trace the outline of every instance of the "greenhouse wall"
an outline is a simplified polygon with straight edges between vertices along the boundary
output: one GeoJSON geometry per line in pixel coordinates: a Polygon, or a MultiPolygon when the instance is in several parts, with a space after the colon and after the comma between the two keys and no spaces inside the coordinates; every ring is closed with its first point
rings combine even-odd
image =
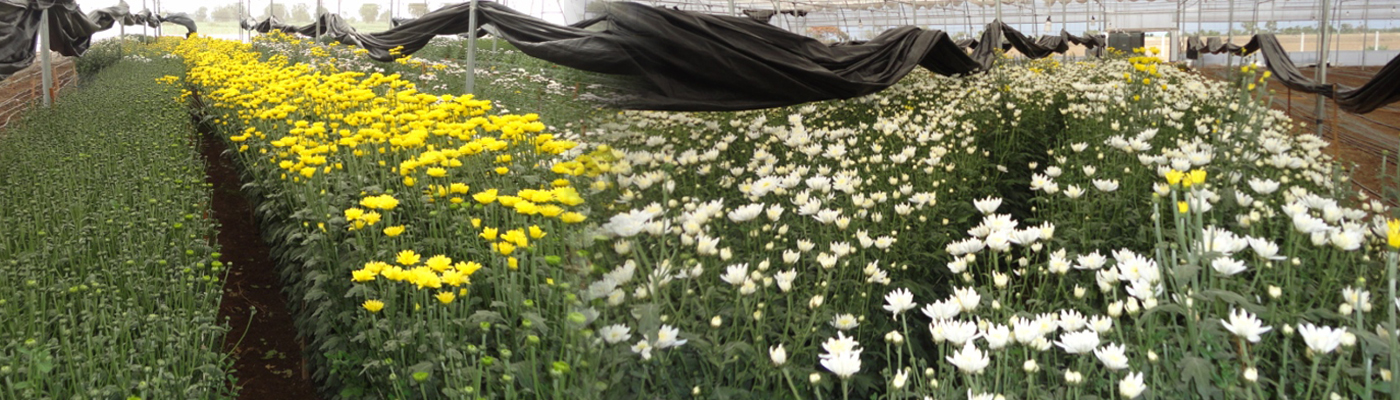
{"type": "MultiPolygon", "coordinates": [[[[42,70],[38,61],[27,68],[0,82],[0,108],[0,129],[5,127],[24,110],[41,101],[42,90],[42,70]]],[[[53,53],[53,63],[56,94],[78,82],[78,77],[73,59],[53,53]]]]}

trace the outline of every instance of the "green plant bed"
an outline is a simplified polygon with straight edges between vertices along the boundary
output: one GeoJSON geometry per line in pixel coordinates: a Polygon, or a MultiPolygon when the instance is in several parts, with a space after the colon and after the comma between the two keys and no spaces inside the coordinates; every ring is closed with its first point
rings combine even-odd
{"type": "Polygon", "coordinates": [[[210,192],[187,112],[173,99],[181,95],[179,88],[157,82],[161,76],[182,74],[179,60],[120,61],[96,74],[91,83],[47,109],[34,109],[0,136],[0,272],[0,397],[12,399],[115,398],[119,399],[232,398],[228,358],[220,349],[227,327],[216,319],[225,271],[213,240],[218,228],[210,216],[210,192]]]}

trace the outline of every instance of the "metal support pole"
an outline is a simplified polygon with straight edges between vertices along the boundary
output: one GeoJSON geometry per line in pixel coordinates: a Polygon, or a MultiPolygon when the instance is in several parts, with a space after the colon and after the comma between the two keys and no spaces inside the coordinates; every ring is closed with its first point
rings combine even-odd
{"type": "Polygon", "coordinates": [[[322,0],[317,0],[316,7],[315,11],[313,11],[313,18],[315,18],[316,29],[313,33],[313,42],[317,38],[322,34],[322,18],[323,16],[321,11],[322,9],[322,0]]]}
{"type": "Polygon", "coordinates": [[[40,49],[42,74],[43,106],[50,107],[53,101],[52,96],[53,81],[51,55],[50,54],[50,36],[49,9],[45,8],[41,13],[41,19],[39,31],[40,39],[40,49]]]}
{"type": "Polygon", "coordinates": [[[1361,42],[1362,46],[1361,57],[1361,65],[1364,69],[1367,65],[1366,61],[1368,52],[1365,45],[1366,40],[1369,33],[1369,10],[1370,0],[1365,0],[1362,19],[1363,19],[1363,34],[1361,42]]]}
{"type": "MultiPolygon", "coordinates": [[[[1315,80],[1321,84],[1326,84],[1327,62],[1327,46],[1331,0],[1320,0],[1321,4],[1321,19],[1319,24],[1320,32],[1318,51],[1318,64],[1316,71],[1315,80]]],[[[1322,138],[1323,132],[1323,122],[1325,114],[1325,107],[1327,98],[1322,94],[1318,94],[1316,99],[1315,116],[1316,131],[1318,136],[1322,138]]]]}
{"type": "MultiPolygon", "coordinates": [[[[142,21],[142,35],[144,36],[148,35],[148,31],[147,30],[148,24],[146,21],[142,21]]],[[[148,1],[144,0],[142,5],[143,11],[150,10],[147,6],[147,2],[148,1]]]]}
{"type": "MultiPolygon", "coordinates": [[[[1235,7],[1234,0],[1227,0],[1229,9],[1228,14],[1228,24],[1226,30],[1226,41],[1227,49],[1232,43],[1233,36],[1234,16],[1235,7]]],[[[1227,51],[1226,55],[1227,63],[1227,70],[1232,69],[1234,59],[1233,55],[1227,51]]]]}
{"type": "Polygon", "coordinates": [[[1002,11],[1002,0],[995,0],[995,8],[996,20],[1001,21],[1003,16],[1002,11]]]}
{"type": "Polygon", "coordinates": [[[729,15],[733,16],[737,16],[734,0],[729,0],[728,5],[729,15]]]}
{"type": "Polygon", "coordinates": [[[470,0],[469,28],[468,33],[468,49],[466,63],[465,90],[465,94],[474,94],[474,86],[475,64],[477,38],[478,22],[477,14],[478,10],[478,0],[470,0]]]}

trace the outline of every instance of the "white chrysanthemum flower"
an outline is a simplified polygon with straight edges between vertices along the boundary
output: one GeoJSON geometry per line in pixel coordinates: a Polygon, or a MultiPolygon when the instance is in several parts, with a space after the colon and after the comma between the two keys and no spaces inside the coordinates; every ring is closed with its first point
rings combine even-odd
{"type": "Polygon", "coordinates": [[[972,312],[978,307],[981,297],[973,287],[964,287],[962,288],[955,288],[953,299],[961,308],[965,312],[972,312]]]}
{"type": "Polygon", "coordinates": [[[960,345],[966,342],[976,339],[979,335],[977,324],[971,321],[941,320],[933,323],[940,327],[940,331],[944,339],[955,345],[960,345]]]}
{"type": "Polygon", "coordinates": [[[1099,337],[1097,333],[1089,330],[1081,330],[1083,331],[1071,332],[1062,334],[1059,341],[1053,342],[1056,346],[1060,347],[1070,354],[1082,354],[1090,352],[1098,346],[1100,342],[1099,337]]]}
{"type": "Polygon", "coordinates": [[[1105,192],[1114,192],[1119,188],[1119,184],[1117,180],[1105,180],[1095,179],[1091,181],[1095,187],[1099,190],[1105,192]]]}
{"type": "Polygon", "coordinates": [[[1310,323],[1298,326],[1298,332],[1302,335],[1306,345],[1316,353],[1326,354],[1335,350],[1341,343],[1343,335],[1346,332],[1344,328],[1339,329],[1323,326],[1317,326],[1310,323]]]}
{"type": "Polygon", "coordinates": [[[952,355],[945,358],[949,363],[957,367],[959,370],[969,374],[980,374],[990,364],[990,360],[986,353],[977,348],[971,340],[965,343],[963,348],[952,355]]]}
{"type": "Polygon", "coordinates": [[[922,311],[927,316],[935,321],[952,319],[957,317],[961,311],[961,307],[955,300],[945,300],[926,304],[922,311]]]}
{"type": "Polygon", "coordinates": [[[1139,371],[1134,373],[1130,373],[1121,380],[1118,385],[1120,394],[1125,398],[1130,400],[1136,398],[1142,394],[1147,388],[1143,380],[1143,374],[1139,371]]]}
{"type": "Polygon", "coordinates": [[[662,325],[657,334],[656,339],[655,347],[661,349],[680,346],[686,343],[688,340],[678,340],[679,330],[669,325],[662,325]]]}
{"type": "Polygon", "coordinates": [[[780,290],[785,293],[791,290],[793,281],[795,280],[796,275],[796,271],[792,269],[791,270],[780,272],[774,275],[774,279],[779,287],[780,290]]]}
{"type": "Polygon", "coordinates": [[[742,285],[747,278],[748,274],[748,264],[746,263],[728,266],[725,273],[720,276],[720,279],[727,283],[736,286],[742,285]]]}
{"type": "Polygon", "coordinates": [[[986,329],[979,335],[987,340],[989,350],[995,350],[1004,347],[1011,341],[1012,337],[1011,328],[1006,325],[996,324],[987,324],[986,329]]]}
{"type": "Polygon", "coordinates": [[[645,339],[642,339],[631,347],[631,350],[635,353],[640,354],[643,359],[648,360],[651,358],[651,351],[653,350],[653,346],[645,339]]]}
{"type": "Polygon", "coordinates": [[[996,211],[1003,201],[1001,198],[990,197],[983,199],[974,201],[975,208],[984,215],[989,215],[996,211]]]}
{"type": "Polygon", "coordinates": [[[1111,343],[1093,351],[1096,357],[1103,363],[1105,367],[1111,370],[1121,370],[1129,367],[1129,360],[1126,355],[1124,346],[1111,343]]]}
{"type": "Polygon", "coordinates": [[[1252,343],[1256,343],[1260,341],[1261,335],[1270,331],[1272,327],[1265,326],[1253,315],[1243,310],[1235,309],[1229,316],[1229,321],[1224,320],[1220,320],[1223,326],[1234,335],[1247,340],[1252,343]]]}
{"type": "Polygon", "coordinates": [[[1211,266],[1214,271],[1224,276],[1232,276],[1248,269],[1243,261],[1233,259],[1227,256],[1222,256],[1211,261],[1211,266]]]}
{"type": "Polygon", "coordinates": [[[1088,320],[1082,314],[1075,310],[1069,309],[1060,311],[1057,323],[1060,329],[1069,332],[1078,331],[1084,329],[1087,325],[1088,320]]]}
{"type": "Polygon", "coordinates": [[[903,312],[916,307],[912,294],[908,289],[900,288],[889,293],[885,296],[886,304],[883,308],[888,311],[894,314],[895,320],[903,312]]]}
{"type": "Polygon", "coordinates": [[[849,352],[835,355],[828,358],[823,358],[819,361],[824,367],[842,379],[848,379],[860,370],[861,363],[858,352],[849,352]]]}
{"type": "Polygon", "coordinates": [[[774,366],[780,367],[786,363],[787,359],[787,354],[782,344],[781,343],[774,347],[770,347],[770,358],[774,366]]]}
{"type": "Polygon", "coordinates": [[[628,340],[631,338],[630,329],[628,326],[621,324],[615,324],[600,328],[598,332],[601,338],[608,344],[614,344],[628,340]]]}
{"type": "Polygon", "coordinates": [[[1349,286],[1342,290],[1342,295],[1345,302],[1349,305],[1364,312],[1369,312],[1372,307],[1370,299],[1371,299],[1371,295],[1369,291],[1367,291],[1349,286]]]}
{"type": "Polygon", "coordinates": [[[1260,257],[1269,260],[1279,261],[1287,258],[1278,255],[1279,249],[1278,245],[1266,239],[1251,237],[1247,239],[1252,250],[1260,257]]]}
{"type": "Polygon", "coordinates": [[[755,203],[739,207],[728,213],[729,219],[734,222],[743,222],[752,220],[758,217],[762,212],[764,210],[765,204],[761,203],[755,203]]]}
{"type": "Polygon", "coordinates": [[[613,216],[610,221],[601,227],[604,231],[620,237],[631,237],[641,232],[656,214],[643,210],[633,210],[626,213],[618,214],[613,216]]]}
{"type": "Polygon", "coordinates": [[[834,317],[830,324],[837,329],[843,331],[855,328],[860,324],[858,320],[853,314],[839,314],[834,317]]]}
{"type": "Polygon", "coordinates": [[[1268,195],[1279,189],[1279,182],[1268,179],[1261,180],[1257,178],[1252,178],[1248,180],[1248,185],[1257,193],[1263,195],[1268,195]]]}
{"type": "Polygon", "coordinates": [[[1074,266],[1075,269],[1088,270],[1096,270],[1102,267],[1108,259],[1096,250],[1092,253],[1080,255],[1076,259],[1077,262],[1074,266]]]}

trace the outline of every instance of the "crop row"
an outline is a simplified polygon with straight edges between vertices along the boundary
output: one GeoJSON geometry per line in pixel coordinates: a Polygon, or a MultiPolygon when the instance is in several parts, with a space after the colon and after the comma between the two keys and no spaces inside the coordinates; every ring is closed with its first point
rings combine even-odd
{"type": "Polygon", "coordinates": [[[204,163],[195,146],[188,114],[178,102],[182,91],[168,83],[183,69],[178,61],[158,58],[117,62],[51,108],[34,111],[0,135],[0,247],[0,359],[0,397],[19,399],[56,398],[230,398],[228,361],[221,348],[227,326],[216,319],[226,272],[213,241],[218,226],[209,218],[210,192],[204,181],[204,163]]]}

